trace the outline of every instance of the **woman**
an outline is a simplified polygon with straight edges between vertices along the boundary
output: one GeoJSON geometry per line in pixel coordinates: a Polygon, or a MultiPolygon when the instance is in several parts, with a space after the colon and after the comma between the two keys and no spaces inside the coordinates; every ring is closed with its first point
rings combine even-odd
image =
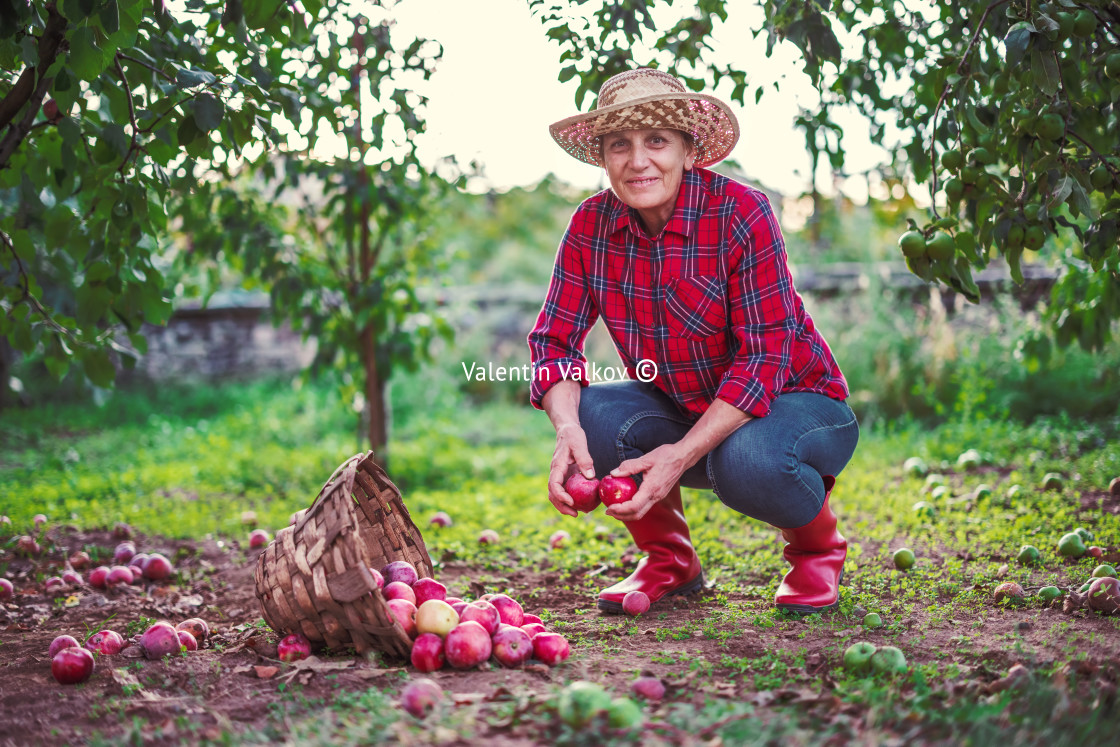
{"type": "Polygon", "coordinates": [[[607,514],[623,521],[646,556],[632,575],[599,594],[598,606],[606,612],[621,612],[621,599],[631,590],[643,590],[651,600],[701,590],[705,580],[682,511],[680,486],[711,489],[730,508],[780,528],[788,543],[783,553],[791,566],[776,594],[779,609],[808,614],[836,606],[847,546],[828,501],[836,476],[849,461],[858,439],[858,424],[847,403],[847,383],[792,284],[781,232],[763,193],[705,169],[728,155],[738,138],[737,120],[725,103],[709,95],[692,93],[675,77],[650,69],[637,69],[613,77],[601,87],[595,110],[551,125],[552,137],[574,158],[605,168],[612,188],[587,199],[575,213],[560,245],[548,294],[529,340],[534,373],[530,401],[547,412],[558,434],[549,480],[549,498],[560,513],[577,515],[564,481],[578,469],[585,477],[634,476],[641,486],[630,501],[607,508],[607,514]],[[601,316],[629,373],[630,381],[589,385],[582,346],[590,327],[601,316]]]}

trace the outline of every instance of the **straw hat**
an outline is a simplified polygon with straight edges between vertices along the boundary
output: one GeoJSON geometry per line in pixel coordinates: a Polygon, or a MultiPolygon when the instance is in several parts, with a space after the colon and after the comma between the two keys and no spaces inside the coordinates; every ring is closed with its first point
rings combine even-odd
{"type": "Polygon", "coordinates": [[[713,96],[691,92],[678,78],[652,68],[639,68],[610,77],[601,87],[595,109],[588,113],[576,115],[552,124],[549,129],[556,142],[572,156],[591,165],[602,166],[599,138],[604,134],[625,130],[661,128],[678,130],[690,133],[694,139],[696,154],[695,165],[702,167],[717,163],[729,154],[739,137],[739,128],[735,116],[726,104],[713,96]]]}

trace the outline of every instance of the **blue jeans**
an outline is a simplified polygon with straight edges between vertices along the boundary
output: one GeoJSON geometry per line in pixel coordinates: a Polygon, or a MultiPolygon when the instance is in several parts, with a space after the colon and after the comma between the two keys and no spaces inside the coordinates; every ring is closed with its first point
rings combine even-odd
{"type": "MultiPolygon", "coordinates": [[[[858,423],[848,404],[816,393],[786,393],[775,398],[768,416],[750,420],[684,473],[680,483],[686,487],[713,490],[722,503],[743,514],[781,528],[798,528],[811,522],[819,513],[825,499],[824,475],[837,476],[853,455],[858,439],[858,423]]],[[[590,385],[581,391],[579,413],[598,476],[602,477],[627,459],[635,458],[659,446],[680,441],[693,425],[665,394],[650,384],[634,380],[590,385]]]]}

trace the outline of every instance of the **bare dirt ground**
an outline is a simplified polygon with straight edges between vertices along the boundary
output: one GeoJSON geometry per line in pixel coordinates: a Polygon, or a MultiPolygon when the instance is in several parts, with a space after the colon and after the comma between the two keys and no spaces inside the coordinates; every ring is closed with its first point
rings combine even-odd
{"type": "MultiPolygon", "coordinates": [[[[150,584],[104,592],[85,587],[48,598],[38,580],[58,572],[70,551],[95,547],[110,555],[117,541],[107,532],[84,532],[62,526],[51,531],[54,549],[35,560],[15,556],[9,548],[0,553],[0,573],[15,582],[16,597],[0,605],[0,744],[152,743],[165,744],[254,739],[313,715],[315,702],[329,704],[340,691],[361,692],[372,687],[396,693],[415,672],[403,662],[326,653],[296,668],[276,661],[276,635],[262,623],[252,583],[256,554],[236,545],[134,537],[141,552],[161,551],[176,561],[177,584],[150,584]],[[177,622],[196,615],[209,621],[213,635],[199,651],[150,662],[133,645],[114,657],[100,657],[91,680],[79,686],[61,686],[52,679],[47,648],[56,635],[69,634],[80,640],[106,626],[123,634],[140,632],[147,618],[177,622]]],[[[931,609],[913,609],[899,629],[864,630],[857,614],[758,625],[747,614],[728,618],[725,611],[759,598],[757,588],[660,603],[641,619],[601,616],[580,572],[512,568],[500,579],[531,613],[548,610],[555,625],[574,642],[572,657],[557,669],[534,663],[522,670],[441,671],[431,675],[461,707],[481,709],[486,702],[540,700],[570,679],[594,680],[624,694],[639,670],[660,676],[669,686],[665,704],[646,706],[653,722],[672,704],[693,703],[697,708],[714,698],[755,705],[763,715],[768,708],[798,704],[806,716],[856,740],[870,727],[868,709],[834,693],[843,649],[856,639],[904,646],[911,665],[958,663],[961,676],[949,684],[944,697],[985,698],[1015,662],[1033,669],[1068,663],[1058,674],[1113,695],[1120,675],[1120,641],[1115,621],[1082,611],[1065,614],[1058,608],[977,606],[977,611],[948,618],[931,609]]],[[[478,720],[476,733],[495,745],[554,743],[532,721],[493,717],[478,720]]],[[[437,574],[453,594],[478,594],[477,578],[493,578],[493,573],[449,563],[437,574]]],[[[669,733],[668,743],[704,743],[713,735],[669,733]]],[[[1100,703],[1080,702],[1074,693],[1064,709],[1095,708],[1100,703]]],[[[443,743],[470,743],[444,733],[443,743]]],[[[895,737],[909,739],[914,734],[895,731],[895,737]]],[[[621,576],[625,569],[616,568],[606,575],[621,576]]]]}

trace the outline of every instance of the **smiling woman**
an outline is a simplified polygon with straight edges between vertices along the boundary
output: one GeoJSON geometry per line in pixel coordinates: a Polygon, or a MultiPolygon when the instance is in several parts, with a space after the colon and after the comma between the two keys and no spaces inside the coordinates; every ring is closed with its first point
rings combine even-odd
{"type": "Polygon", "coordinates": [[[576,516],[574,500],[563,486],[572,474],[640,478],[641,486],[631,499],[607,507],[608,515],[624,521],[637,545],[648,554],[631,576],[600,593],[597,606],[606,612],[622,612],[625,594],[641,590],[654,604],[664,596],[697,592],[705,582],[683,513],[680,485],[710,489],[731,508],[780,528],[788,542],[784,555],[792,566],[777,593],[777,606],[799,614],[835,607],[847,548],[828,503],[835,478],[851,458],[859,435],[844,377],[793,286],[782,235],[764,194],[704,168],[726,157],[739,137],[738,123],[725,103],[709,95],[691,92],[676,78],[653,69],[636,69],[613,77],[602,86],[595,109],[551,125],[551,135],[573,158],[605,169],[612,188],[587,199],[575,213],[558,251],[548,294],[529,340],[533,367],[531,403],[547,412],[558,434],[549,478],[549,498],[560,513],[576,516]],[[630,380],[589,385],[582,343],[599,316],[611,334],[630,380]],[[655,376],[643,376],[639,365],[652,362],[655,376]]]}

